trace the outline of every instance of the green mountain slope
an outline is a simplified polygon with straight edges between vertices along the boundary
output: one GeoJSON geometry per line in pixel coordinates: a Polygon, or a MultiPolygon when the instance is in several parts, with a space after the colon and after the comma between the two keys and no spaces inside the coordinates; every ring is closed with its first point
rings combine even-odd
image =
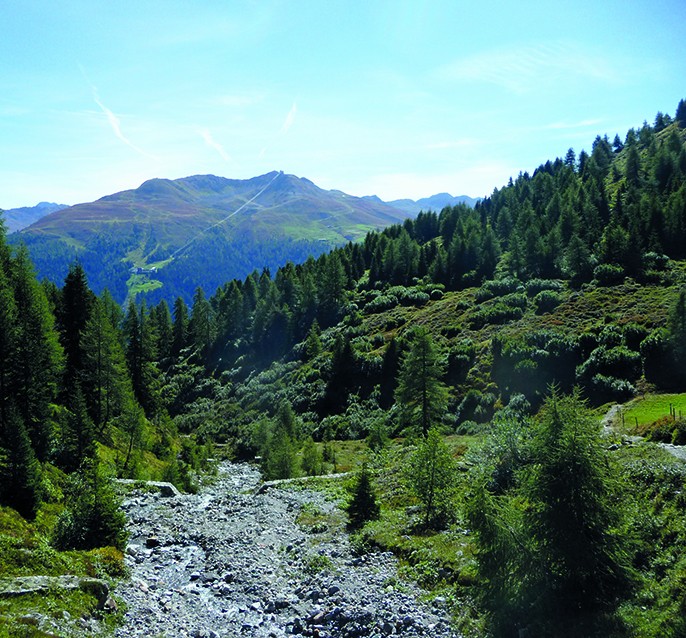
{"type": "Polygon", "coordinates": [[[153,302],[163,297],[170,300],[179,295],[190,300],[197,285],[212,292],[220,283],[235,277],[243,277],[256,268],[275,268],[289,260],[302,261],[312,254],[317,255],[347,241],[360,239],[366,232],[403,220],[406,214],[384,204],[320,189],[308,180],[276,172],[247,180],[232,180],[210,175],[190,177],[176,180],[156,179],[147,181],[138,188],[104,197],[95,202],[77,205],[44,217],[11,240],[26,242],[39,274],[59,283],[65,275],[70,262],[77,259],[81,262],[94,289],[98,291],[107,285],[120,302],[129,291],[158,290],[147,297],[153,302]],[[127,282],[132,266],[149,271],[127,282]]]}

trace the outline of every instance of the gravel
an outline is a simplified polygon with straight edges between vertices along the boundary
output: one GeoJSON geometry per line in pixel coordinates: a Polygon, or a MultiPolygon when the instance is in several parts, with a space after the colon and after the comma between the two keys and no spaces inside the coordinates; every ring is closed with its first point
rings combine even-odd
{"type": "Polygon", "coordinates": [[[374,553],[358,556],[351,550],[338,508],[316,492],[283,486],[257,494],[261,482],[258,470],[247,464],[221,464],[218,480],[195,495],[164,497],[157,493],[131,492],[123,505],[129,520],[130,539],[125,560],[132,573],[130,580],[120,583],[113,593],[126,608],[124,623],[114,634],[120,636],[216,638],[228,636],[282,637],[286,636],[353,637],[413,636],[454,637],[444,599],[435,599],[431,605],[420,602],[421,590],[398,577],[395,557],[388,553],[374,553]],[[295,520],[301,512],[316,516],[299,523],[295,520]]]}

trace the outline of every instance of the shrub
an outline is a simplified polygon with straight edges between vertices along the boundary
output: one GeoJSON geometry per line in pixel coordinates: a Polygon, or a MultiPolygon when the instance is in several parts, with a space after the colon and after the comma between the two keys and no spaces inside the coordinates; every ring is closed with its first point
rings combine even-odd
{"type": "Polygon", "coordinates": [[[521,318],[524,314],[522,309],[518,307],[511,307],[498,302],[496,305],[481,309],[475,312],[469,320],[469,325],[470,329],[477,330],[488,324],[500,324],[510,320],[516,320],[521,318]]]}
{"type": "Polygon", "coordinates": [[[521,289],[522,284],[517,278],[509,277],[500,279],[485,281],[476,293],[476,301],[481,302],[497,297],[516,292],[521,289]]]}
{"type": "Polygon", "coordinates": [[[655,252],[648,252],[643,255],[643,266],[646,271],[656,271],[661,272],[666,270],[669,261],[669,257],[663,254],[659,254],[655,252]]]}
{"type": "Polygon", "coordinates": [[[593,270],[594,277],[598,284],[602,286],[608,286],[620,283],[624,277],[624,271],[621,267],[611,264],[600,264],[593,270]]]}
{"type": "Polygon", "coordinates": [[[558,280],[543,279],[535,278],[526,282],[526,291],[528,295],[533,297],[542,291],[548,291],[561,292],[563,289],[563,283],[558,280]]]}
{"type": "Polygon", "coordinates": [[[120,550],[124,548],[127,536],[125,530],[126,520],[114,491],[110,480],[95,461],[89,459],[82,470],[71,476],[71,484],[68,490],[67,506],[58,518],[53,535],[53,544],[59,550],[75,549],[91,550],[100,547],[112,546],[120,550]]]}
{"type": "Polygon", "coordinates": [[[387,447],[389,440],[388,429],[384,418],[378,417],[373,420],[369,427],[369,433],[366,440],[368,447],[374,452],[378,452],[387,447]]]}
{"type": "Polygon", "coordinates": [[[560,304],[561,298],[559,294],[551,290],[542,290],[536,294],[533,300],[536,307],[536,314],[543,314],[551,311],[560,304]]]}
{"type": "Polygon", "coordinates": [[[528,301],[526,295],[522,293],[512,293],[502,297],[499,302],[509,307],[515,308],[519,308],[525,310],[527,306],[528,301]]]}
{"type": "Polygon", "coordinates": [[[599,401],[609,400],[620,401],[625,401],[636,395],[636,389],[630,382],[626,380],[600,374],[595,374],[591,380],[591,388],[599,401]]]}
{"type": "Polygon", "coordinates": [[[637,379],[641,373],[641,357],[639,353],[622,346],[610,347],[600,346],[592,351],[589,357],[584,363],[577,367],[577,377],[581,380],[587,379],[597,374],[628,379],[637,379]]]}

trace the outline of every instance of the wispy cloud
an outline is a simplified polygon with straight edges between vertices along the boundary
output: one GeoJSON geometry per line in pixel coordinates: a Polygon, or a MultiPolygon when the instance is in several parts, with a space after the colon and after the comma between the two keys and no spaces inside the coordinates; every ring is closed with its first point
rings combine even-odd
{"type": "Polygon", "coordinates": [[[214,139],[209,129],[205,128],[203,129],[199,129],[198,132],[206,144],[208,146],[213,149],[226,161],[232,160],[221,144],[214,139]]]}
{"type": "Polygon", "coordinates": [[[563,121],[550,123],[541,127],[545,130],[560,130],[581,129],[591,127],[595,127],[602,123],[603,119],[588,119],[576,122],[565,122],[563,121]]]}
{"type": "Polygon", "coordinates": [[[471,138],[462,138],[464,139],[449,140],[441,141],[427,144],[425,148],[429,150],[443,150],[460,149],[474,146],[483,143],[478,140],[471,138]]]}
{"type": "Polygon", "coordinates": [[[553,42],[534,45],[521,45],[516,47],[495,49],[462,58],[440,68],[437,73],[440,78],[449,80],[486,83],[500,86],[514,93],[523,94],[535,88],[550,88],[551,84],[559,80],[577,77],[615,83],[621,80],[622,71],[601,55],[573,42],[553,42]]]}
{"type": "Polygon", "coordinates": [[[217,105],[233,108],[251,106],[259,102],[263,99],[261,95],[255,94],[224,94],[226,95],[221,95],[213,99],[212,102],[217,105]]]}
{"type": "Polygon", "coordinates": [[[152,156],[129,140],[124,134],[121,129],[121,124],[119,119],[110,109],[106,107],[100,99],[96,87],[91,87],[92,89],[94,101],[105,115],[112,130],[117,138],[136,152],[146,157],[152,157],[152,156]]]}
{"type": "Polygon", "coordinates": [[[286,134],[292,126],[295,120],[297,112],[297,105],[295,101],[291,107],[291,108],[286,117],[282,126],[281,131],[282,134],[286,134]]]}

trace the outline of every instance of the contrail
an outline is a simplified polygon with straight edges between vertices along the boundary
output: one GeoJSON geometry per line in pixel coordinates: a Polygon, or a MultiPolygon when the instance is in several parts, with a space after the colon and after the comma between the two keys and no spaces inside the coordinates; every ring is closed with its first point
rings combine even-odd
{"type": "Polygon", "coordinates": [[[248,205],[253,202],[268,189],[277,178],[284,173],[280,170],[261,190],[250,199],[245,202],[238,208],[227,216],[206,228],[198,233],[193,237],[184,245],[178,249],[170,256],[170,260],[174,259],[191,245],[198,237],[216,227],[221,225],[229,219],[237,214],[248,205]]]}

